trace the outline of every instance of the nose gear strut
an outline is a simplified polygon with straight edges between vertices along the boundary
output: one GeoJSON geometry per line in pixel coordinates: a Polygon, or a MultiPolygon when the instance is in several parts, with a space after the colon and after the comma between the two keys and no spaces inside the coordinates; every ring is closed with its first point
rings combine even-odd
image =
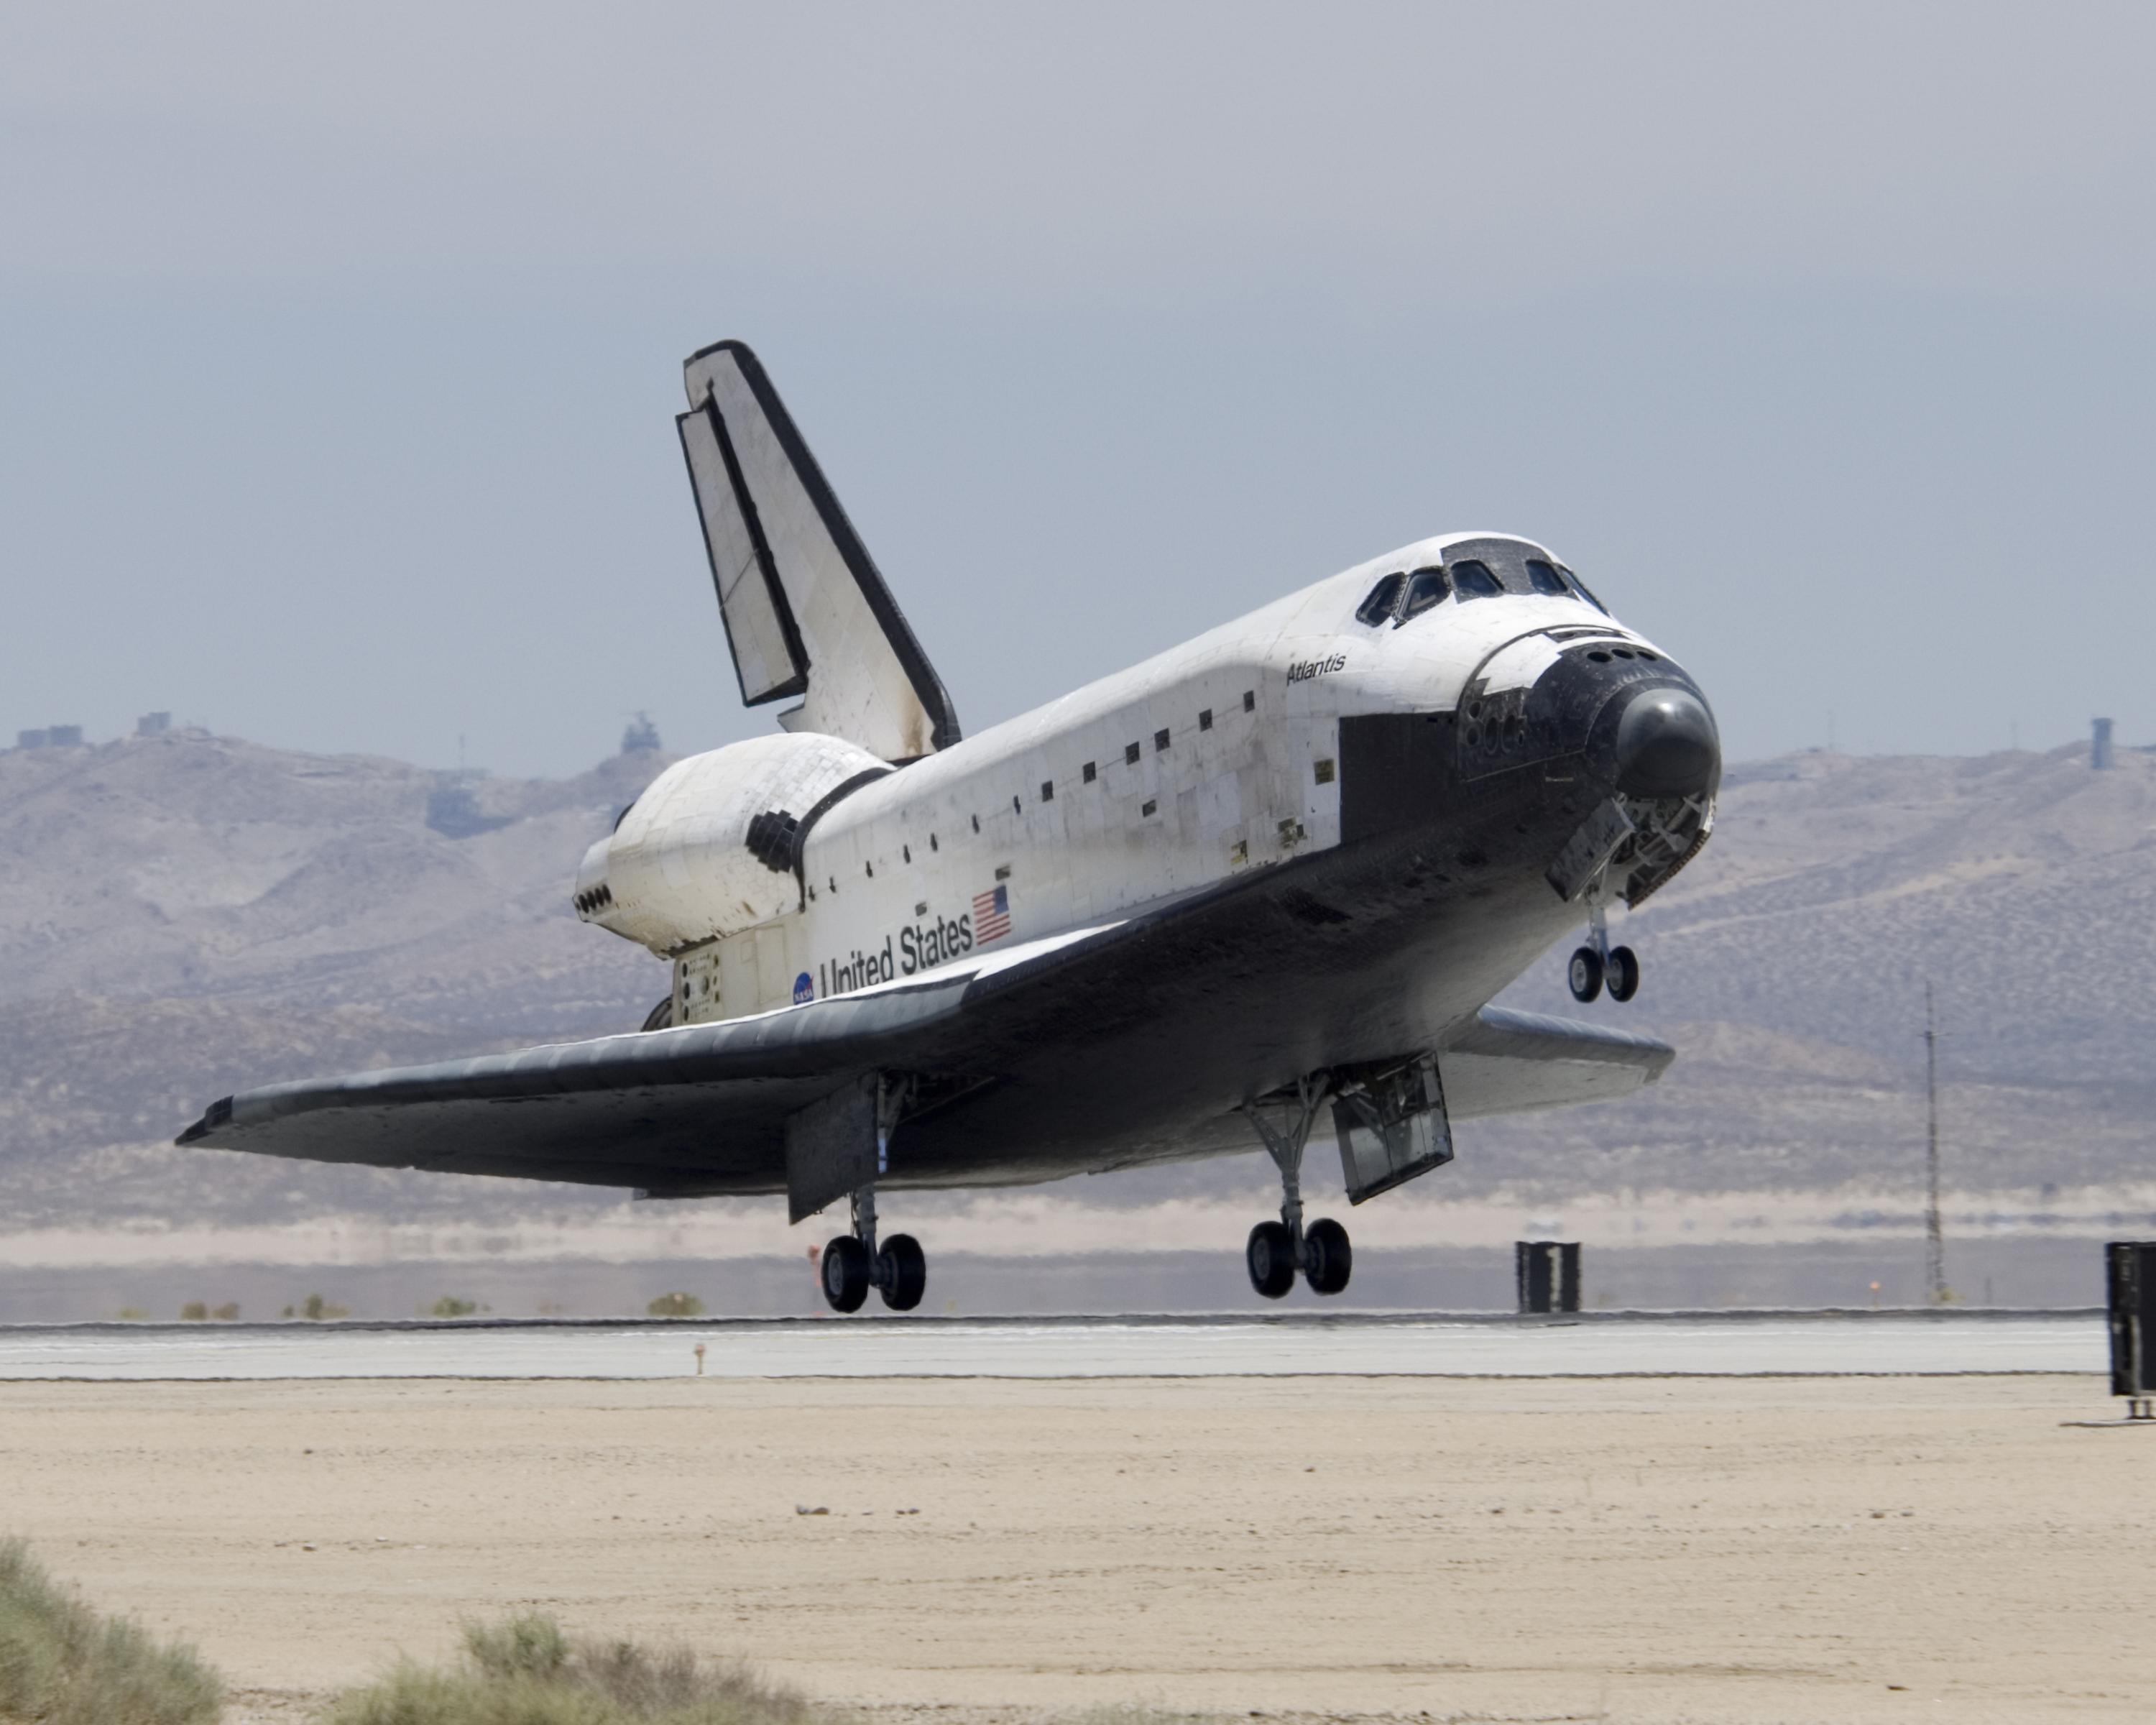
{"type": "Polygon", "coordinates": [[[1611,999],[1621,1003],[1631,1000],[1637,993],[1640,977],[1640,961],[1630,946],[1609,946],[1604,906],[1598,897],[1589,897],[1589,942],[1573,952],[1568,968],[1568,982],[1573,997],[1583,1004],[1594,1001],[1606,986],[1611,999]]]}
{"type": "Polygon", "coordinates": [[[1329,1074],[1300,1080],[1285,1132],[1265,1119],[1254,1101],[1242,1107],[1279,1170],[1284,1191],[1280,1220],[1261,1222],[1252,1230],[1246,1248],[1246,1265],[1254,1290],[1265,1298],[1279,1299],[1289,1291],[1299,1271],[1314,1293],[1331,1295],[1344,1291],[1352,1273],[1352,1246],[1346,1230],[1337,1221],[1323,1217],[1305,1227],[1300,1182],[1301,1162],[1310,1131],[1332,1090],[1329,1074]]]}

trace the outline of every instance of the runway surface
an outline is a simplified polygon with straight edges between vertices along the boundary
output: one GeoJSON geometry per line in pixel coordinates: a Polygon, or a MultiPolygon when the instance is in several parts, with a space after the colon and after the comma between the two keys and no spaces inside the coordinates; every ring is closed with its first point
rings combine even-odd
{"type": "Polygon", "coordinates": [[[741,1320],[632,1323],[595,1321],[235,1326],[123,1324],[0,1327],[0,1380],[255,1380],[341,1378],[653,1379],[702,1374],[719,1378],[1054,1378],[1265,1376],[1435,1377],[1826,1376],[2105,1372],[2108,1343],[2102,1312],[1599,1313],[1550,1319],[1435,1314],[1044,1319],[741,1320]]]}

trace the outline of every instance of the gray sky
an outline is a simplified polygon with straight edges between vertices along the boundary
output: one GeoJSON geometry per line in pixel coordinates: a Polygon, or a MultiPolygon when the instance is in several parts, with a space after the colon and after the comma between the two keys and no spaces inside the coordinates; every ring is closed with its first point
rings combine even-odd
{"type": "Polygon", "coordinates": [[[270,742],[452,762],[569,772],[609,752],[629,711],[649,707],[674,748],[706,747],[768,726],[739,708],[671,426],[685,353],[729,335],[758,348],[974,730],[1396,543],[1460,527],[1539,536],[1704,679],[1738,757],[1815,745],[1928,752],[2056,744],[2112,712],[2129,741],[2156,740],[2144,642],[2156,627],[2142,521],[2152,459],[2156,11],[2143,6],[770,7],[371,4],[8,8],[0,35],[0,731],[70,720],[111,735],[152,707],[270,742]]]}

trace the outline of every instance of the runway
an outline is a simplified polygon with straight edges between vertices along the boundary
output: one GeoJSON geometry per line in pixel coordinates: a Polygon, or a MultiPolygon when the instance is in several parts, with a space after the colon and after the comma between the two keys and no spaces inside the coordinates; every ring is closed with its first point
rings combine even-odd
{"type": "Polygon", "coordinates": [[[2098,1310],[2045,1312],[1597,1313],[1547,1319],[1454,1314],[1229,1316],[1172,1318],[747,1320],[709,1322],[488,1321],[402,1324],[99,1325],[0,1327],[0,1380],[145,1381],[396,1378],[644,1380],[702,1375],[722,1378],[1053,1378],[1273,1377],[1526,1378],[1934,1375],[2104,1372],[2107,1331],[2098,1310]]]}
{"type": "MultiPolygon", "coordinates": [[[[2119,1421],[2098,1376],[1691,1377],[668,1378],[632,1382],[391,1380],[0,1384],[0,1470],[13,1533],[98,1604],[199,1645],[245,1694],[233,1725],[295,1725],[401,1650],[429,1661],[451,1656],[460,1622],[542,1609],[583,1634],[737,1656],[880,1725],[994,1725],[1091,1717],[1402,1722],[1903,1725],[1912,1718],[2031,1725],[2156,1717],[2144,1635],[2156,1425],[2119,1421]]],[[[1514,1349],[1696,1334],[1704,1326],[1604,1322],[1561,1331],[1480,1330],[1514,1349]]],[[[800,1344],[896,1358],[927,1338],[832,1322],[800,1344]]],[[[526,1334],[532,1345],[629,1344],[620,1331],[526,1334]]],[[[1815,1323],[1848,1344],[1908,1325],[1815,1323]]],[[[1367,1343],[1388,1332],[1292,1328],[1286,1335],[1367,1343]]],[[[1946,1340],[1987,1327],[1957,1318],[1930,1332],[1946,1340]]],[[[1712,1326],[1724,1337],[1768,1333],[1743,1320],[1712,1326]]],[[[1216,1341],[1271,1326],[1216,1326],[1216,1341]]]]}

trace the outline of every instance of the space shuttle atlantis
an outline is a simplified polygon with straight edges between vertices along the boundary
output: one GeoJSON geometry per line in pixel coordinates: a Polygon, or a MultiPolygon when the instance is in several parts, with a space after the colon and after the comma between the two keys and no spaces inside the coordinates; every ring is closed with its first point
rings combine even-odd
{"type": "Polygon", "coordinates": [[[1263,1148],[1279,1168],[1284,1202],[1249,1235],[1245,1266],[1259,1295],[1346,1288],[1352,1248],[1338,1220],[1305,1220],[1300,1182],[1306,1144],[1322,1121],[1337,1145],[1348,1201],[1358,1204],[1451,1160],[1455,1121],[1617,1096],[1661,1076],[1674,1050],[1646,1035],[1494,1008],[1489,1001],[1552,945],[1585,932],[1569,964],[1576,998],[1633,998],[1640,962],[1606,937],[1607,909],[1644,901],[1706,844],[1721,771],[1717,732],[1702,691],[1669,655],[1622,625],[1550,548],[1509,533],[1441,534],[1362,563],[973,737],[753,352],[729,341],[690,358],[680,435],[743,701],[779,706],[778,732],[677,762],[584,855],[572,893],[576,915],[667,960],[672,987],[639,1031],[511,1054],[258,1088],[218,1101],[178,1142],[303,1158],[620,1186],[655,1199],[784,1193],[795,1222],[845,1200],[850,1224],[820,1255],[824,1293],[837,1310],[918,1305],[927,1265],[911,1235],[877,1232],[879,1195],[924,1189],[1007,1185],[1263,1148]]]}

